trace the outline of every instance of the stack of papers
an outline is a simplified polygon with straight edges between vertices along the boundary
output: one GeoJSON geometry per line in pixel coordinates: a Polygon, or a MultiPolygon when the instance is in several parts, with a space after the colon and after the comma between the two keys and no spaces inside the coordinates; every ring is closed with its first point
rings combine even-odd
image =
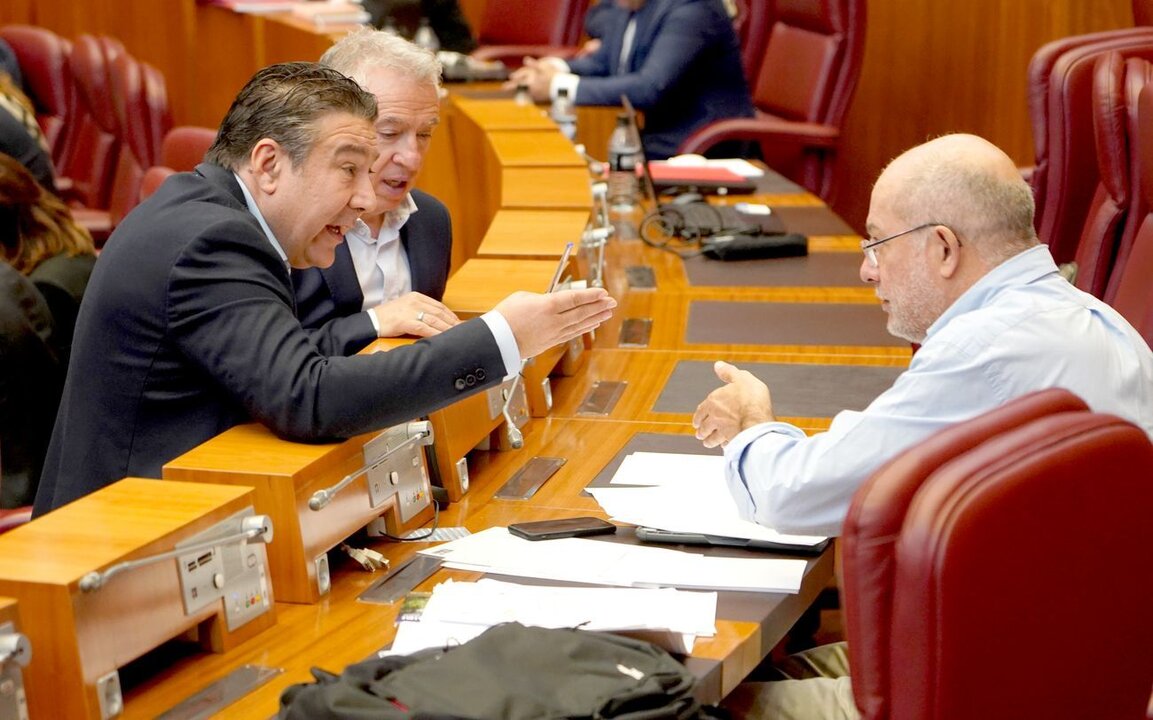
{"type": "Polygon", "coordinates": [[[626,456],[607,487],[590,487],[586,489],[614,521],[678,532],[766,541],[781,545],[812,547],[827,541],[825,537],[784,534],[741,518],[724,478],[724,456],[669,453],[637,452],[626,456]]]}
{"type": "Polygon", "coordinates": [[[404,621],[398,624],[397,636],[389,652],[393,654],[406,654],[428,647],[441,647],[466,641],[494,625],[511,622],[550,628],[577,628],[593,631],[610,631],[646,639],[672,652],[688,654],[697,636],[712,637],[715,633],[717,597],[716,592],[685,592],[673,589],[601,588],[533,586],[484,579],[477,582],[456,582],[449,580],[437,586],[416,621],[404,621]]]}
{"type": "Polygon", "coordinates": [[[642,546],[580,538],[570,538],[542,541],[528,541],[509,534],[506,528],[494,527],[458,540],[421,551],[425,554],[442,558],[446,567],[480,572],[542,579],[626,587],[662,587],[792,593],[798,593],[807,563],[799,559],[749,558],[724,558],[660,547],[642,546]]]}
{"type": "Polygon", "coordinates": [[[292,10],[293,15],[310,20],[318,26],[337,24],[363,24],[371,21],[371,16],[360,4],[351,2],[335,2],[327,1],[296,2],[292,10]]]}

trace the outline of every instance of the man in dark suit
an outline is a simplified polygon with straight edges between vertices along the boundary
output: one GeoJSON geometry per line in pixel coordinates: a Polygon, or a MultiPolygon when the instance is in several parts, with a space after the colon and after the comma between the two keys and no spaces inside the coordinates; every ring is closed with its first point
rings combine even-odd
{"type": "Polygon", "coordinates": [[[240,422],[260,421],[284,438],[302,441],[353,436],[418,417],[502,380],[527,358],[588,331],[609,317],[615,302],[602,290],[573,290],[544,295],[514,293],[484,316],[392,352],[342,358],[303,328],[295,315],[289,267],[329,266],[345,232],[376,199],[370,171],[377,158],[375,98],[342,74],[313,63],[284,63],[260,70],[235,99],[204,162],[194,172],[176,174],[119,224],[97,262],[80,311],[67,380],[34,510],[39,515],[126,476],[159,477],[163,464],[240,422]]]}
{"type": "Polygon", "coordinates": [[[618,105],[623,94],[645,115],[643,142],[649,159],[663,159],[675,154],[680,144],[695,130],[712,121],[726,118],[754,116],[752,101],[742,67],[738,40],[721,0],[612,0],[612,6],[597,10],[596,28],[602,33],[600,46],[592,54],[566,62],[554,56],[537,60],[530,59],[511,76],[510,84],[527,83],[535,100],[544,101],[556,97],[560,88],[568,88],[577,105],[618,105]]]}
{"type": "Polygon", "coordinates": [[[378,112],[377,133],[380,156],[373,168],[377,202],[360,217],[338,248],[333,266],[292,271],[299,317],[303,326],[327,334],[340,354],[355,354],[374,338],[406,334],[427,337],[458,324],[458,318],[441,303],[450,267],[452,234],[448,210],[436,198],[413,188],[433,132],[439,122],[441,65],[434,55],[397,36],[365,27],[338,41],[319,61],[352,78],[376,97],[378,112]]]}

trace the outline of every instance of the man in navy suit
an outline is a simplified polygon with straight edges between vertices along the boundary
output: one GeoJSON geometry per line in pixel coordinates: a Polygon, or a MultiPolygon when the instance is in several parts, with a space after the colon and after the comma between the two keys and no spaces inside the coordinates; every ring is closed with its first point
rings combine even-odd
{"type": "Polygon", "coordinates": [[[602,33],[600,46],[592,54],[565,62],[558,58],[526,59],[525,66],[513,73],[510,84],[526,83],[537,102],[556,97],[560,88],[568,88],[577,105],[618,105],[623,94],[646,116],[642,140],[649,159],[667,159],[690,134],[707,123],[726,118],[753,116],[753,105],[741,63],[739,43],[721,0],[601,0],[604,10],[597,6],[596,28],[602,33]]]}
{"type": "Polygon", "coordinates": [[[376,98],[341,73],[314,63],[285,63],[260,70],[241,91],[221,125],[215,142],[196,171],[174,175],[118,225],[97,261],[79,313],[67,378],[34,508],[38,515],[127,476],[160,477],[162,465],[238,423],[260,421],[283,438],[299,441],[352,437],[424,415],[518,372],[524,359],[583,334],[608,318],[615,303],[602,289],[570,290],[549,294],[513,293],[485,315],[391,352],[343,357],[296,318],[290,268],[331,266],[335,251],[360,214],[376,204],[376,191],[370,170],[378,160],[376,98]]]}
{"type": "Polygon", "coordinates": [[[365,27],[340,40],[323,55],[320,62],[350,77],[375,96],[378,109],[377,134],[380,157],[373,168],[377,202],[349,229],[331,267],[293,270],[298,317],[305,328],[322,331],[342,354],[355,354],[375,338],[403,335],[431,336],[459,323],[457,316],[441,303],[451,262],[452,229],[448,211],[439,200],[413,187],[439,119],[441,65],[433,54],[397,36],[365,27]]]}

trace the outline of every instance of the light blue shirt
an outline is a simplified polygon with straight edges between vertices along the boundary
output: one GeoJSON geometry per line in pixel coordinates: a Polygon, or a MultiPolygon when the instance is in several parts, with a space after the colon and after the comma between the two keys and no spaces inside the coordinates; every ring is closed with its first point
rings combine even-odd
{"type": "Polygon", "coordinates": [[[854,492],[883,463],[936,431],[983,413],[1025,393],[1060,386],[1080,396],[1093,411],[1112,413],[1136,423],[1153,438],[1153,353],[1135,329],[1114,310],[1061,278],[1047,246],[1030,248],[993,269],[955,301],[931,327],[907,370],[863,411],[838,412],[827,432],[808,437],[798,428],[783,422],[764,423],[741,432],[725,448],[726,478],[743,517],[787,533],[838,535],[854,492]]]}

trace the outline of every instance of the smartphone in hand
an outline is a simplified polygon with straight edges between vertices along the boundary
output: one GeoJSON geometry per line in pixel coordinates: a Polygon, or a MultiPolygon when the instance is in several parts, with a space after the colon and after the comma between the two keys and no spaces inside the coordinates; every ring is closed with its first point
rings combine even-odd
{"type": "Polygon", "coordinates": [[[509,532],[519,537],[529,540],[541,540],[615,533],[616,529],[615,525],[599,518],[593,517],[574,517],[554,520],[537,521],[511,524],[508,528],[509,532]]]}

